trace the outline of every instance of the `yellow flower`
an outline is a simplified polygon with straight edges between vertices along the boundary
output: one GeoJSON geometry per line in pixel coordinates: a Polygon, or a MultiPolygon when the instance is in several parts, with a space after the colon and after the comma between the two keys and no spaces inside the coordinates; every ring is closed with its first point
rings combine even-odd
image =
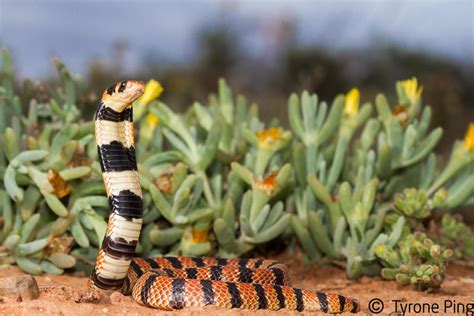
{"type": "Polygon", "coordinates": [[[360,99],[360,93],[358,89],[356,88],[352,88],[345,96],[345,104],[344,111],[347,115],[352,116],[356,115],[358,112],[359,105],[360,99]]]}
{"type": "Polygon", "coordinates": [[[64,253],[68,254],[74,241],[74,239],[72,236],[68,236],[68,234],[65,234],[61,237],[52,236],[49,238],[49,242],[48,246],[45,248],[45,255],[49,256],[53,253],[64,253]]]}
{"type": "Polygon", "coordinates": [[[172,188],[172,178],[173,174],[171,173],[165,173],[161,175],[160,176],[160,177],[154,181],[154,183],[158,188],[161,192],[167,193],[171,192],[172,188]]]}
{"type": "Polygon", "coordinates": [[[470,151],[474,149],[474,123],[470,123],[465,136],[464,141],[464,145],[467,150],[470,151]]]}
{"type": "Polygon", "coordinates": [[[67,186],[67,182],[61,177],[60,173],[53,169],[49,169],[48,172],[48,180],[54,190],[54,194],[59,198],[62,198],[68,195],[71,191],[71,189],[67,186]]]}
{"type": "Polygon", "coordinates": [[[154,129],[159,123],[159,118],[155,115],[150,113],[146,116],[146,120],[147,124],[153,127],[154,129]]]}
{"type": "Polygon", "coordinates": [[[201,243],[206,242],[210,239],[208,237],[209,227],[205,228],[203,229],[205,230],[199,230],[193,227],[192,230],[192,239],[193,243],[201,243]]]}
{"type": "Polygon", "coordinates": [[[283,130],[280,128],[271,128],[265,130],[257,131],[256,134],[259,140],[259,145],[263,147],[271,147],[271,145],[275,143],[275,142],[283,139],[283,130]]]}
{"type": "Polygon", "coordinates": [[[254,180],[254,182],[255,186],[263,191],[269,196],[271,196],[274,190],[277,183],[276,182],[277,173],[276,172],[272,172],[271,174],[264,178],[258,178],[254,180]]]}
{"type": "Polygon", "coordinates": [[[139,99],[139,103],[146,104],[147,104],[159,97],[163,91],[163,88],[161,84],[157,81],[153,79],[146,84],[145,90],[143,94],[139,99]]]}
{"type": "Polygon", "coordinates": [[[418,86],[418,82],[416,78],[414,77],[411,79],[405,80],[401,82],[403,88],[406,96],[412,105],[413,104],[417,104],[419,101],[423,90],[423,86],[418,86]]]}

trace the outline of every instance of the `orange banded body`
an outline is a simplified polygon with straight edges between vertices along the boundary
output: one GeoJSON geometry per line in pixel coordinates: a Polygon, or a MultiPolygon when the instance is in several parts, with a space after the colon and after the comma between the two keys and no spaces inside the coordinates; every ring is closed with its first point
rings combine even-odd
{"type": "Polygon", "coordinates": [[[127,294],[131,293],[133,287],[139,278],[148,271],[152,271],[162,276],[166,276],[174,278],[221,281],[245,283],[273,284],[278,285],[289,285],[290,281],[288,277],[287,268],[283,263],[277,261],[260,259],[224,259],[191,257],[163,257],[159,258],[134,258],[129,269],[123,292],[127,294]]]}
{"type": "Polygon", "coordinates": [[[305,290],[286,286],[252,283],[240,283],[219,281],[184,279],[161,276],[151,271],[144,274],[133,288],[133,298],[142,305],[166,310],[181,309],[187,307],[199,307],[210,305],[226,308],[261,309],[277,310],[281,309],[301,311],[320,311],[330,313],[355,312],[359,310],[359,301],[336,294],[305,290]]]}
{"type": "Polygon", "coordinates": [[[289,286],[289,280],[286,265],[276,261],[260,259],[229,259],[178,257],[150,258],[132,258],[137,244],[142,225],[142,194],[138,175],[134,144],[134,132],[132,103],[144,92],[144,84],[136,81],[122,81],[105,90],[96,114],[95,132],[103,178],[109,200],[109,219],[105,237],[97,257],[90,281],[91,290],[120,290],[126,294],[131,294],[138,303],[148,306],[167,310],[180,309],[185,307],[213,305],[228,308],[265,309],[275,310],[282,309],[302,311],[320,311],[333,313],[348,312],[357,312],[359,308],[359,301],[335,294],[303,290],[289,286]]]}
{"type": "Polygon", "coordinates": [[[169,310],[210,305],[226,308],[265,309],[276,310],[283,309],[301,311],[320,311],[332,313],[351,312],[359,311],[358,301],[335,294],[311,291],[290,287],[287,268],[283,263],[277,261],[260,259],[227,259],[184,257],[163,257],[161,258],[134,258],[129,271],[124,293],[128,294],[131,290],[135,300],[143,305],[160,309],[169,310]]]}

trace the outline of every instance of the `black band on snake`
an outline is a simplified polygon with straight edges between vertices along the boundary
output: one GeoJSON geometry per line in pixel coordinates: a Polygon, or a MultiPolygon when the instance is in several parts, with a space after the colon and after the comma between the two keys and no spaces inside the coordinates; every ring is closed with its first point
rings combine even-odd
{"type": "Polygon", "coordinates": [[[142,305],[168,310],[179,309],[187,307],[211,305],[227,308],[266,309],[275,310],[282,309],[302,311],[320,311],[332,313],[355,312],[359,311],[359,304],[357,300],[335,294],[290,288],[286,265],[276,261],[260,259],[225,259],[182,257],[144,258],[133,258],[139,238],[143,220],[142,195],[137,168],[134,144],[134,132],[132,103],[142,95],[145,87],[143,83],[126,79],[108,88],[104,92],[95,117],[95,133],[100,163],[109,203],[109,217],[107,230],[90,279],[90,290],[120,290],[125,294],[132,294],[135,300],[142,305]]]}

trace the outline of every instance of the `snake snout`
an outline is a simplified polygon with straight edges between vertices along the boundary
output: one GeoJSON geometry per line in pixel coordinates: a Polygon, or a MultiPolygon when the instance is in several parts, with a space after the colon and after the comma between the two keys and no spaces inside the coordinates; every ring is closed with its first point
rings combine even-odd
{"type": "Polygon", "coordinates": [[[144,93],[145,87],[145,83],[144,83],[140,81],[128,80],[127,85],[125,91],[128,91],[132,96],[132,100],[129,101],[133,101],[139,97],[144,93]]]}
{"type": "Polygon", "coordinates": [[[145,87],[145,83],[140,81],[130,80],[128,80],[127,85],[127,89],[131,88],[135,88],[135,89],[144,91],[145,87]]]}

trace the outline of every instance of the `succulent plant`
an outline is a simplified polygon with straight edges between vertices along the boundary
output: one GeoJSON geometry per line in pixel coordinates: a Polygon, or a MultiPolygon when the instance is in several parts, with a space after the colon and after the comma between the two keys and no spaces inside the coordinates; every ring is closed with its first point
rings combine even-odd
{"type": "Polygon", "coordinates": [[[65,233],[75,219],[76,214],[69,211],[62,199],[71,193],[70,184],[77,183],[78,179],[88,176],[93,169],[88,165],[74,166],[75,153],[84,149],[90,139],[82,138],[88,133],[92,133],[91,125],[71,123],[77,116],[78,112],[73,103],[75,88],[72,79],[61,63],[55,63],[63,81],[65,90],[52,96],[48,104],[38,104],[36,100],[31,100],[27,116],[22,116],[20,99],[15,93],[9,53],[4,49],[3,58],[2,88],[0,92],[0,110],[2,133],[1,140],[2,146],[0,171],[3,179],[1,192],[2,204],[1,259],[2,264],[15,263],[28,273],[38,274],[44,271],[55,274],[61,274],[65,269],[75,267],[76,259],[68,253],[73,245],[73,238],[65,233]],[[53,137],[51,125],[43,124],[52,118],[65,127],[53,137]],[[55,107],[58,101],[64,102],[66,109],[62,110],[55,107]]]}
{"type": "Polygon", "coordinates": [[[383,95],[378,95],[376,99],[377,117],[370,117],[371,105],[367,103],[359,110],[360,93],[354,88],[344,96],[337,96],[327,116],[327,106],[325,102],[318,103],[317,96],[303,93],[300,100],[295,94],[289,100],[289,122],[297,138],[294,142],[292,159],[297,179],[294,194],[294,215],[292,219],[292,227],[309,259],[318,260],[325,256],[339,263],[341,257],[346,257],[346,269],[350,277],[357,277],[363,274],[373,274],[381,268],[373,249],[379,244],[395,246],[402,235],[411,228],[423,228],[422,220],[431,216],[435,208],[449,208],[472,203],[472,172],[461,173],[473,169],[472,158],[472,142],[467,134],[464,141],[455,143],[452,156],[444,172],[438,170],[436,155],[432,153],[442,134],[441,128],[429,131],[431,112],[430,106],[422,107],[420,88],[415,78],[397,83],[396,87],[399,105],[392,109],[383,95]],[[351,139],[359,127],[361,131],[358,139],[351,139]],[[385,225],[390,220],[395,228],[385,225]],[[441,180],[436,176],[441,172],[441,180]],[[396,212],[402,216],[394,216],[396,212]]]}
{"type": "Polygon", "coordinates": [[[387,279],[397,280],[400,284],[405,285],[411,284],[414,289],[431,292],[437,290],[441,285],[446,276],[446,269],[449,259],[453,254],[452,249],[446,249],[436,244],[423,233],[417,232],[408,235],[400,241],[396,247],[391,247],[385,244],[380,244],[376,246],[374,250],[377,257],[380,258],[386,268],[382,269],[382,276],[387,279]]]}
{"type": "Polygon", "coordinates": [[[394,206],[395,210],[401,213],[405,216],[420,219],[426,218],[430,216],[431,212],[434,208],[442,206],[446,199],[447,193],[445,189],[438,190],[432,199],[428,199],[424,191],[413,188],[407,188],[401,193],[396,193],[394,201],[394,206]]]}
{"type": "Polygon", "coordinates": [[[453,250],[453,257],[459,259],[471,260],[474,256],[474,232],[467,225],[462,222],[462,218],[458,216],[454,216],[450,214],[445,214],[441,220],[439,230],[433,239],[437,240],[442,246],[453,250]]]}

